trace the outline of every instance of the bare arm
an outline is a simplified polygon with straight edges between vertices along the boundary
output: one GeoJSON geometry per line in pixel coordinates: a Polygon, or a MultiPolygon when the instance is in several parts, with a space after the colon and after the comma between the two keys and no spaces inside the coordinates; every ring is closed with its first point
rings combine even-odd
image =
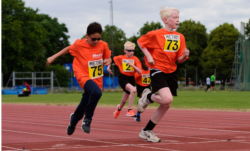
{"type": "Polygon", "coordinates": [[[107,70],[112,76],[113,74],[110,68],[111,64],[109,66],[108,64],[107,70]]]}
{"type": "Polygon", "coordinates": [[[140,42],[137,42],[139,47],[142,51],[146,57],[148,62],[149,63],[153,65],[155,65],[154,59],[153,58],[147,49],[148,48],[142,48],[139,43],[140,42]]]}
{"type": "Polygon", "coordinates": [[[142,70],[130,62],[127,63],[134,68],[136,72],[138,72],[140,75],[142,71],[140,71],[142,70]]]}
{"type": "Polygon", "coordinates": [[[47,57],[47,61],[46,66],[49,66],[52,62],[53,64],[54,60],[60,56],[64,55],[69,53],[69,47],[70,46],[66,47],[57,53],[52,56],[48,58],[47,57]]]}
{"type": "Polygon", "coordinates": [[[185,62],[185,61],[189,55],[189,51],[186,47],[185,49],[182,56],[181,56],[177,59],[179,63],[181,63],[185,62]]]}
{"type": "Polygon", "coordinates": [[[110,57],[106,59],[105,58],[103,62],[105,66],[107,66],[111,64],[112,62],[112,61],[111,57],[110,57]]]}

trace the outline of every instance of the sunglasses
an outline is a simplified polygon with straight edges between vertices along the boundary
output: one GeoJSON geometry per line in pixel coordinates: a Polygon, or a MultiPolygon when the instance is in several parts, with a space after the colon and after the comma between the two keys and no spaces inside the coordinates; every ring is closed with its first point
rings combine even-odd
{"type": "Polygon", "coordinates": [[[102,39],[102,37],[98,38],[92,38],[89,36],[90,37],[92,41],[96,41],[97,40],[98,41],[102,39]]]}
{"type": "Polygon", "coordinates": [[[126,51],[131,52],[135,52],[135,50],[131,50],[125,49],[126,51]]]}

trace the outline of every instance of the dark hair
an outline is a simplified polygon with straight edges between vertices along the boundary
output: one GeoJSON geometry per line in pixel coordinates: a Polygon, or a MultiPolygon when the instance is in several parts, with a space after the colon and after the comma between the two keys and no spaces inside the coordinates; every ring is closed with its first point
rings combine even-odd
{"type": "Polygon", "coordinates": [[[144,61],[145,63],[145,58],[143,57],[141,57],[140,60],[142,63],[144,61]]]}
{"type": "Polygon", "coordinates": [[[99,33],[102,34],[102,29],[101,24],[100,24],[96,22],[92,22],[94,23],[90,23],[87,28],[87,33],[90,37],[91,34],[99,33]]]}

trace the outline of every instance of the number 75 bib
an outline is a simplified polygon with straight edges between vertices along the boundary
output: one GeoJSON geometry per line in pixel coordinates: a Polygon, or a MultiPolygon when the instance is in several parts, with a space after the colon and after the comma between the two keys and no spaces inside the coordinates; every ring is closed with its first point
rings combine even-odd
{"type": "Polygon", "coordinates": [[[98,78],[102,76],[103,76],[103,59],[99,59],[101,60],[89,61],[88,61],[89,77],[92,79],[98,78]]]}
{"type": "Polygon", "coordinates": [[[129,65],[128,62],[132,62],[130,63],[134,64],[134,60],[124,59],[122,61],[122,67],[124,72],[134,72],[134,68],[129,65]]]}
{"type": "Polygon", "coordinates": [[[175,52],[177,52],[179,50],[180,46],[180,35],[164,35],[165,39],[164,51],[175,52]]]}

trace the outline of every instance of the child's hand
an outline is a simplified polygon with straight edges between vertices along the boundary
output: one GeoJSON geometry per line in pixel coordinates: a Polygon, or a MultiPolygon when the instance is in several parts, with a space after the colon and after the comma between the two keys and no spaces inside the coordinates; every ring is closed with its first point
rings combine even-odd
{"type": "Polygon", "coordinates": [[[113,74],[110,68],[107,68],[107,70],[112,76],[113,74]]]}
{"type": "Polygon", "coordinates": [[[112,63],[112,59],[110,58],[106,59],[105,58],[103,62],[105,66],[107,66],[111,64],[112,63]]]}
{"type": "Polygon", "coordinates": [[[48,66],[52,63],[53,63],[55,59],[52,55],[52,57],[47,58],[47,61],[46,66],[48,66]]]}
{"type": "Polygon", "coordinates": [[[185,47],[183,54],[184,57],[188,57],[189,55],[189,50],[186,48],[185,47]]]}
{"type": "Polygon", "coordinates": [[[128,65],[133,66],[133,62],[132,64],[129,60],[128,62],[128,65]]]}
{"type": "Polygon", "coordinates": [[[153,57],[150,55],[148,55],[147,57],[146,55],[148,63],[153,64],[151,65],[155,65],[155,63],[153,57]]]}

